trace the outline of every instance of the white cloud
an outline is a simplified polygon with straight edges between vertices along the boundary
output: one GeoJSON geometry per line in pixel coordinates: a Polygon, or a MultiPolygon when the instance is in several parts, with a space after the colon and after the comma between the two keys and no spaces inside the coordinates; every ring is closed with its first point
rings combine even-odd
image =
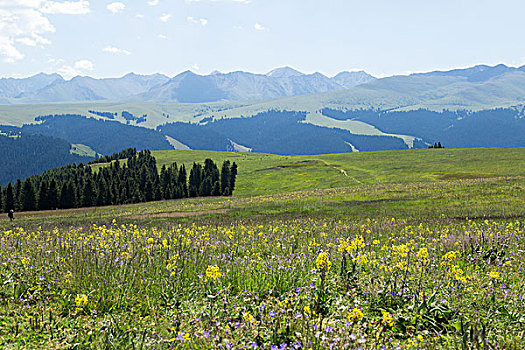
{"type": "Polygon", "coordinates": [[[51,43],[44,35],[55,32],[55,28],[46,16],[48,14],[83,14],[89,12],[89,2],[84,0],[76,1],[67,1],[61,2],[45,0],[0,0],[0,60],[7,62],[14,62],[24,58],[24,54],[20,52],[16,46],[18,44],[30,46],[39,46],[50,45],[51,43]]]}
{"type": "Polygon", "coordinates": [[[199,24],[203,26],[206,26],[208,24],[208,20],[203,18],[196,18],[189,16],[191,17],[187,17],[187,21],[195,24],[199,24]]]}
{"type": "Polygon", "coordinates": [[[254,29],[259,31],[263,31],[268,30],[268,29],[259,23],[255,23],[254,25],[254,29]]]}
{"type": "Polygon", "coordinates": [[[54,32],[55,28],[47,18],[38,10],[42,1],[38,0],[14,0],[10,1],[4,0],[0,0],[0,59],[9,63],[23,59],[24,55],[16,48],[15,43],[18,42],[26,45],[30,43],[31,37],[36,44],[49,44],[48,40],[43,38],[41,35],[47,33],[54,32]]]}
{"type": "Polygon", "coordinates": [[[52,14],[64,14],[75,15],[86,14],[90,12],[90,5],[89,1],[85,1],[81,0],[82,1],[67,1],[63,2],[47,1],[44,4],[41,9],[41,13],[52,14]]]}
{"type": "Polygon", "coordinates": [[[148,1],[147,4],[151,6],[155,6],[159,4],[159,0],[150,0],[152,1],[148,1]]]}
{"type": "Polygon", "coordinates": [[[128,56],[131,55],[131,52],[127,50],[118,48],[112,46],[108,46],[103,49],[104,52],[116,54],[123,54],[128,56]]]}
{"type": "Polygon", "coordinates": [[[162,34],[158,34],[157,37],[160,39],[166,40],[167,38],[167,36],[162,34]]]}
{"type": "Polygon", "coordinates": [[[11,63],[20,60],[24,58],[24,55],[19,51],[17,49],[14,45],[14,44],[13,40],[7,37],[0,37],[0,57],[2,57],[2,60],[7,63],[11,63]]]}
{"type": "Polygon", "coordinates": [[[48,63],[51,63],[57,65],[55,64],[60,64],[64,62],[64,60],[62,59],[50,58],[48,61],[48,63]]]}
{"type": "Polygon", "coordinates": [[[169,21],[169,20],[172,16],[172,14],[166,13],[164,14],[160,17],[160,19],[162,22],[166,22],[169,21]]]}
{"type": "Polygon", "coordinates": [[[115,2],[108,4],[106,7],[109,11],[115,14],[123,11],[126,7],[126,5],[124,3],[120,2],[115,2]]]}
{"type": "Polygon", "coordinates": [[[26,37],[21,37],[23,38],[19,38],[15,39],[15,41],[21,43],[25,45],[34,47],[38,45],[37,44],[36,41],[30,38],[26,37]]]}
{"type": "Polygon", "coordinates": [[[144,15],[142,14],[138,14],[137,13],[136,18],[143,19],[144,17],[144,15]]]}
{"type": "Polygon", "coordinates": [[[199,71],[200,69],[200,67],[196,64],[195,64],[191,66],[192,69],[196,71],[199,71]]]}
{"type": "MultiPolygon", "coordinates": [[[[93,71],[94,67],[93,63],[91,61],[87,60],[81,60],[74,63],[73,67],[72,67],[68,65],[65,65],[56,70],[61,75],[66,79],[70,79],[74,77],[88,72],[93,71]]],[[[63,60],[58,60],[61,61],[63,60]]]]}
{"type": "Polygon", "coordinates": [[[75,63],[74,66],[75,69],[81,71],[93,71],[94,67],[93,63],[91,61],[87,60],[80,60],[75,63]]]}

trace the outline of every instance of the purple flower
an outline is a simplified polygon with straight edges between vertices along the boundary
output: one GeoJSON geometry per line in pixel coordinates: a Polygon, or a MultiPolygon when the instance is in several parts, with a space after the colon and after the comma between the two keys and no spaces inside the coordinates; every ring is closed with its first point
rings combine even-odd
{"type": "Polygon", "coordinates": [[[276,311],[271,311],[269,314],[270,317],[274,317],[276,313],[274,312],[276,311]]]}
{"type": "Polygon", "coordinates": [[[254,349],[258,348],[258,347],[257,343],[253,342],[252,345],[252,349],[254,349]]]}
{"type": "Polygon", "coordinates": [[[259,308],[261,312],[265,310],[266,307],[265,304],[261,304],[259,308]]]}
{"type": "Polygon", "coordinates": [[[287,348],[287,344],[286,343],[282,343],[280,346],[280,349],[282,350],[287,348]]]}

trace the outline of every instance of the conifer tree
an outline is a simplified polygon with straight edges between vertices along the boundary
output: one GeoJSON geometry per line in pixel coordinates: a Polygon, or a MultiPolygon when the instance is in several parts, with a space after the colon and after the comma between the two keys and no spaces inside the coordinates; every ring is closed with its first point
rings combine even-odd
{"type": "Polygon", "coordinates": [[[188,189],[188,193],[189,197],[195,197],[199,195],[200,195],[201,181],[202,166],[200,164],[194,163],[193,164],[192,168],[190,171],[188,189]]]}
{"type": "Polygon", "coordinates": [[[231,179],[230,162],[228,161],[224,161],[221,170],[221,194],[225,196],[229,196],[231,193],[230,194],[231,179]]]}
{"type": "Polygon", "coordinates": [[[187,173],[184,164],[180,166],[180,168],[178,176],[178,180],[177,182],[180,188],[181,195],[182,196],[178,198],[184,197],[184,198],[189,196],[188,189],[187,177],[187,173]]]}
{"type": "Polygon", "coordinates": [[[230,184],[230,190],[229,195],[231,195],[235,189],[236,180],[237,172],[237,165],[234,161],[233,163],[230,170],[231,177],[230,184]]]}
{"type": "Polygon", "coordinates": [[[50,209],[57,209],[58,207],[59,197],[58,188],[56,180],[53,177],[49,183],[48,192],[48,200],[50,205],[50,209]]]}
{"type": "Polygon", "coordinates": [[[49,210],[50,206],[48,198],[48,191],[47,182],[46,180],[42,180],[40,186],[40,188],[38,198],[38,210],[49,210]]]}
{"type": "Polygon", "coordinates": [[[5,189],[4,203],[5,211],[7,212],[15,209],[15,194],[14,189],[11,183],[9,183],[5,189]]]}
{"type": "Polygon", "coordinates": [[[220,196],[222,195],[221,190],[221,185],[219,181],[215,181],[217,182],[213,183],[211,195],[214,196],[220,196]]]}
{"type": "Polygon", "coordinates": [[[86,176],[83,187],[82,186],[81,197],[81,206],[84,207],[90,207],[96,205],[96,194],[95,187],[93,179],[89,176],[86,176]]]}
{"type": "Polygon", "coordinates": [[[15,192],[15,195],[14,210],[17,211],[21,210],[22,207],[21,202],[22,184],[22,181],[19,179],[18,178],[14,187],[15,192]]]}
{"type": "Polygon", "coordinates": [[[32,211],[36,210],[37,206],[37,201],[36,197],[35,190],[32,180],[29,178],[24,181],[22,185],[21,196],[21,209],[24,211],[32,211]]]}

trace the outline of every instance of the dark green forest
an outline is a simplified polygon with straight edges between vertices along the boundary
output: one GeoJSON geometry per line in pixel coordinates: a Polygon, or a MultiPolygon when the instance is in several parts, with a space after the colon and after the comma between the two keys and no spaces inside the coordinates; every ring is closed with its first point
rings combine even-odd
{"type": "Polygon", "coordinates": [[[86,162],[93,159],[93,158],[70,154],[71,146],[67,141],[48,136],[25,134],[21,134],[17,128],[0,126],[0,158],[0,185],[4,185],[19,178],[25,178],[32,175],[37,174],[49,169],[76,162],[86,162]]]}
{"type": "MultiPolygon", "coordinates": [[[[356,135],[344,130],[332,128],[321,127],[305,123],[306,113],[301,112],[270,110],[248,118],[237,118],[216,120],[203,125],[197,124],[171,123],[160,126],[156,129],[195,149],[228,151],[232,149],[229,139],[252,148],[252,152],[259,152],[283,155],[295,154],[296,155],[338,153],[351,152],[349,142],[361,151],[404,149],[408,148],[400,138],[385,136],[356,135]]],[[[416,143],[415,148],[427,147],[424,143],[416,143]]]]}
{"type": "Polygon", "coordinates": [[[362,121],[375,126],[383,132],[404,134],[417,136],[432,144],[438,140],[448,147],[510,147],[523,146],[525,142],[525,117],[523,109],[513,108],[501,108],[478,111],[448,111],[436,112],[422,109],[410,111],[395,112],[371,110],[357,110],[343,111],[326,108],[321,111],[325,116],[340,120],[352,119],[362,121]]]}
{"type": "MultiPolygon", "coordinates": [[[[60,209],[124,204],[191,197],[212,196],[231,196],[234,190],[237,173],[237,165],[228,161],[223,162],[221,169],[210,159],[206,159],[203,165],[195,162],[189,172],[189,182],[186,168],[175,163],[168,167],[164,166],[158,171],[156,161],[149,150],[137,152],[128,150],[124,153],[135,153],[124,161],[116,160],[95,172],[90,165],[74,164],[47,171],[40,175],[32,176],[24,180],[17,180],[14,184],[10,183],[0,191],[0,207],[5,212],[10,210],[25,211],[60,209]]],[[[117,154],[109,158],[118,158],[117,154]]]]}
{"type": "Polygon", "coordinates": [[[51,115],[38,118],[43,122],[38,124],[23,125],[22,130],[25,133],[40,134],[62,138],[73,144],[83,144],[88,146],[100,154],[112,154],[126,148],[133,147],[139,149],[162,150],[169,150],[173,148],[163,135],[154,130],[141,127],[123,124],[117,121],[107,120],[100,120],[93,118],[89,118],[79,115],[51,115]]]}

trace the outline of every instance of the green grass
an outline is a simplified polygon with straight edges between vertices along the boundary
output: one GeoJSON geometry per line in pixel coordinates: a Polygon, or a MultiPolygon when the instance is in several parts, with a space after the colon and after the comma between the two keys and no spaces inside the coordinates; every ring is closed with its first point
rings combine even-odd
{"type": "Polygon", "coordinates": [[[175,162],[189,166],[194,161],[203,161],[206,157],[220,163],[226,159],[237,162],[240,174],[235,195],[254,195],[280,193],[294,191],[392,183],[430,182],[456,178],[486,178],[502,176],[525,176],[525,148],[486,148],[484,149],[433,149],[353,153],[311,156],[279,156],[266,154],[195,151],[159,151],[153,152],[160,166],[175,162]],[[345,170],[347,177],[340,171],[345,170]]]}
{"type": "Polygon", "coordinates": [[[326,349],[348,343],[350,348],[475,349],[522,349],[525,335],[525,278],[523,274],[525,234],[525,152],[521,149],[448,149],[307,156],[293,156],[187,151],[154,152],[160,166],[174,161],[188,165],[209,157],[218,162],[227,159],[239,163],[238,188],[233,197],[187,199],[108,207],[17,214],[14,224],[0,217],[0,348],[146,349],[185,349],[250,348],[255,341],[261,350],[301,343],[303,348],[326,349]],[[315,260],[325,252],[332,266],[327,270],[315,260]],[[212,276],[212,266],[218,267],[220,274],[212,276]]]}
{"type": "Polygon", "coordinates": [[[72,144],[72,148],[70,152],[73,154],[76,154],[82,156],[87,156],[95,158],[96,157],[100,155],[97,153],[92,149],[88,146],[81,144],[72,144]]]}

